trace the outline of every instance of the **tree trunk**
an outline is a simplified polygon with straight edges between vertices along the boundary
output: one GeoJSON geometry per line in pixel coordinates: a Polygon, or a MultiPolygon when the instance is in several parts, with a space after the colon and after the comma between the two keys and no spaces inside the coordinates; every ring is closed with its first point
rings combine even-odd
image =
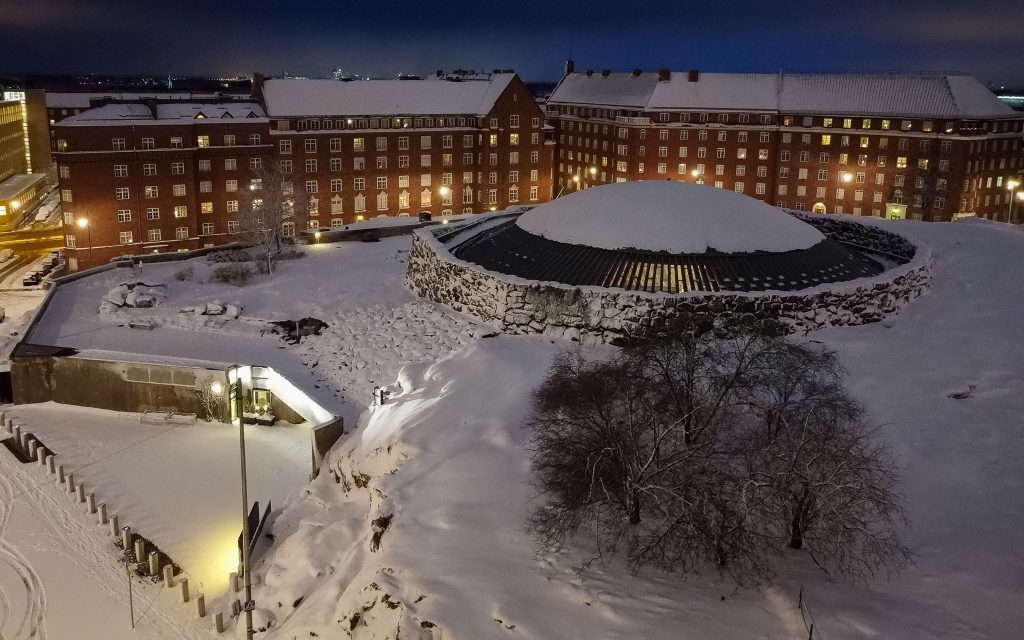
{"type": "Polygon", "coordinates": [[[632,525],[637,525],[641,523],[640,512],[640,503],[639,496],[634,488],[630,493],[629,523],[632,525]]]}
{"type": "Polygon", "coordinates": [[[268,274],[269,276],[272,272],[272,258],[270,253],[268,251],[267,256],[267,262],[268,274]]]}
{"type": "Polygon", "coordinates": [[[791,531],[789,545],[791,549],[801,549],[803,541],[803,527],[799,512],[794,514],[791,526],[791,531]]]}

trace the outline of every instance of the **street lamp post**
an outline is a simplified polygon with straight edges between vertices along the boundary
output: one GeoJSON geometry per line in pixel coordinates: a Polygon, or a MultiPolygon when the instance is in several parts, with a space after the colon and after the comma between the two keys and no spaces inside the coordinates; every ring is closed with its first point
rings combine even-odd
{"type": "Polygon", "coordinates": [[[590,186],[594,186],[593,185],[596,180],[597,168],[593,166],[592,165],[589,169],[590,179],[590,186]]]}
{"type": "Polygon", "coordinates": [[[249,505],[247,493],[247,475],[244,430],[244,388],[241,373],[241,366],[234,367],[236,388],[235,393],[236,411],[238,419],[242,510],[242,572],[244,583],[245,602],[243,606],[246,619],[246,640],[252,640],[254,633],[252,617],[253,604],[251,587],[250,556],[249,505]]]}
{"type": "Polygon", "coordinates": [[[691,173],[695,180],[696,184],[703,184],[703,175],[701,171],[697,169],[693,169],[691,173]]]}
{"type": "Polygon", "coordinates": [[[88,216],[77,219],[77,226],[87,230],[88,246],[89,266],[92,267],[92,252],[91,231],[91,227],[88,216]]]}
{"type": "Polygon", "coordinates": [[[578,174],[572,176],[572,180],[574,183],[577,190],[580,188],[580,177],[578,174]]]}
{"type": "Polygon", "coordinates": [[[1007,222],[1012,225],[1013,221],[1013,211],[1015,195],[1020,196],[1020,193],[1016,194],[1013,192],[1020,186],[1020,182],[1016,180],[1011,179],[1007,181],[1006,186],[1010,193],[1010,199],[1007,222]]]}
{"type": "Polygon", "coordinates": [[[444,200],[451,192],[450,188],[446,185],[443,184],[439,187],[438,192],[441,197],[441,202],[442,208],[445,204],[444,200]]]}

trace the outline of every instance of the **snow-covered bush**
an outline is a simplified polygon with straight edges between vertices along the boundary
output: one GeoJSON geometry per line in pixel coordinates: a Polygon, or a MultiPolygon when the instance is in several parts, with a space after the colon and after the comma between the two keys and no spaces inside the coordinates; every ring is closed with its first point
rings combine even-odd
{"type": "Polygon", "coordinates": [[[536,483],[545,501],[530,517],[530,528],[543,548],[552,548],[583,529],[594,539],[597,554],[623,552],[635,569],[649,563],[680,574],[694,573],[709,565],[729,573],[742,584],[771,580],[775,560],[787,548],[808,550],[821,568],[855,579],[905,568],[911,556],[895,534],[904,520],[893,457],[865,425],[862,407],[842,388],[843,372],[834,354],[793,344],[785,339],[753,331],[720,340],[709,333],[679,333],[630,347],[609,359],[591,361],[572,351],[557,358],[546,381],[535,393],[531,445],[536,483]]]}
{"type": "Polygon", "coordinates": [[[213,264],[226,263],[236,263],[247,262],[252,259],[248,251],[244,249],[227,249],[219,251],[212,252],[206,256],[206,261],[213,264]]]}
{"type": "Polygon", "coordinates": [[[177,281],[191,281],[194,275],[194,270],[192,266],[187,267],[175,272],[174,276],[177,281]]]}
{"type": "Polygon", "coordinates": [[[238,286],[244,286],[252,274],[252,270],[248,265],[237,263],[231,263],[227,264],[223,264],[215,268],[212,274],[212,280],[223,283],[238,286]]]}

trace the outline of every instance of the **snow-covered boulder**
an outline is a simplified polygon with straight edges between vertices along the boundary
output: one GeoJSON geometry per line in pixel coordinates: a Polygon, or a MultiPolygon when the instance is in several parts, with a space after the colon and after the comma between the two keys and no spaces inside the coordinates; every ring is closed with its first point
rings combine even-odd
{"type": "Polygon", "coordinates": [[[126,285],[122,284],[117,286],[112,289],[104,296],[104,300],[117,307],[123,307],[126,303],[126,297],[132,290],[126,285]]]}
{"type": "Polygon", "coordinates": [[[237,319],[240,314],[240,308],[235,305],[229,304],[224,306],[224,314],[226,318],[233,319],[237,319]]]}
{"type": "Polygon", "coordinates": [[[221,315],[225,313],[225,307],[218,301],[214,301],[205,305],[205,315],[221,315]]]}

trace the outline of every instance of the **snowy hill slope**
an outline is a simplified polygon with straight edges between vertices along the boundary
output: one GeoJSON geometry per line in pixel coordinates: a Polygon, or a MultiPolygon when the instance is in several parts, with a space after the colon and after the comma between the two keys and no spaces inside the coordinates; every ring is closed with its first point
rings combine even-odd
{"type": "Polygon", "coordinates": [[[264,583],[255,592],[263,626],[273,617],[269,638],[408,638],[798,638],[803,633],[795,598],[803,584],[818,638],[1019,638],[1021,582],[1024,568],[1024,358],[1024,232],[991,223],[945,224],[902,222],[897,226],[934,247],[935,275],[933,291],[885,323],[823,331],[805,338],[829,343],[850,371],[850,386],[903,461],[905,502],[914,525],[904,536],[919,558],[917,564],[890,582],[881,577],[864,586],[831,581],[802,553],[780,562],[781,576],[771,589],[735,591],[713,573],[683,580],[651,571],[633,577],[617,563],[574,571],[589,559],[580,545],[568,545],[557,554],[538,558],[522,526],[533,497],[522,422],[529,409],[529,391],[542,380],[549,358],[565,345],[525,338],[499,337],[477,340],[431,364],[405,367],[391,403],[366,411],[358,428],[332,451],[330,465],[304,496],[292,502],[274,525],[275,547],[256,571],[264,583]],[[971,389],[970,398],[954,399],[947,395],[971,389]]]}

